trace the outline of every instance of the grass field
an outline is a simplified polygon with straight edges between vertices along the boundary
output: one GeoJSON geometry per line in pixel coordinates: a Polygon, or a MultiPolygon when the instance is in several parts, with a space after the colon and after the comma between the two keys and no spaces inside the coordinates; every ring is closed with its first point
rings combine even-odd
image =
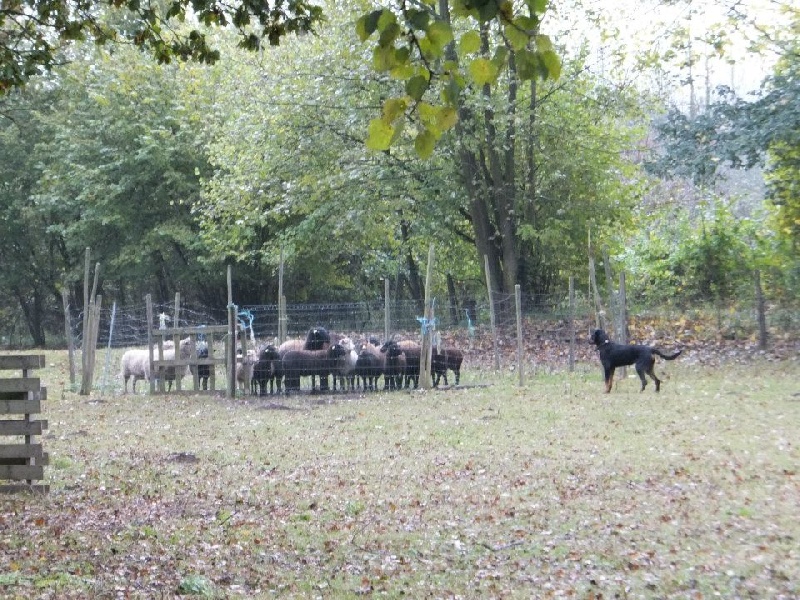
{"type": "Polygon", "coordinates": [[[49,389],[43,417],[50,422],[43,442],[51,460],[45,471],[50,494],[0,496],[0,595],[4,598],[169,598],[188,594],[216,598],[717,598],[799,598],[800,590],[800,364],[797,360],[735,364],[715,368],[679,361],[656,367],[669,375],[660,394],[638,392],[638,383],[631,377],[606,396],[598,364],[581,363],[574,374],[535,372],[521,389],[514,378],[467,370],[464,389],[370,395],[227,399],[195,396],[106,395],[78,396],[65,383],[64,353],[46,352],[49,367],[40,375],[49,389]]]}

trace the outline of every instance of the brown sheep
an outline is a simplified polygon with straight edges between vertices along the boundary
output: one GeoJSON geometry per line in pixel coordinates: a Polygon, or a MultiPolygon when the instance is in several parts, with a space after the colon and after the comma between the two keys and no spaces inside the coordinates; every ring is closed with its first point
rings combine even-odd
{"type": "Polygon", "coordinates": [[[461,365],[463,361],[463,353],[459,350],[455,348],[443,348],[440,350],[434,346],[432,354],[432,361],[433,383],[434,387],[438,385],[442,376],[444,379],[444,384],[448,386],[447,373],[448,370],[452,370],[455,375],[455,385],[459,385],[461,365]]]}

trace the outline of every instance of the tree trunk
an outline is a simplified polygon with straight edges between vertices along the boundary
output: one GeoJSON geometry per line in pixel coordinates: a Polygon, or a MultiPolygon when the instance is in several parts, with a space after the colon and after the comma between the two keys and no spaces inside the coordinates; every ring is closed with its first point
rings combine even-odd
{"type": "Polygon", "coordinates": [[[42,297],[39,291],[35,289],[31,291],[32,301],[26,301],[26,295],[22,291],[15,287],[13,290],[25,318],[26,324],[34,346],[40,348],[45,347],[46,339],[44,325],[44,313],[42,297]]]}
{"type": "MultiPolygon", "coordinates": [[[[501,290],[501,277],[502,267],[495,242],[497,233],[491,223],[487,195],[481,184],[480,177],[483,167],[478,155],[470,149],[470,145],[465,141],[473,132],[470,127],[474,122],[469,108],[461,102],[458,107],[458,122],[455,129],[456,136],[459,141],[458,159],[461,179],[467,194],[469,216],[473,227],[478,264],[484,265],[483,256],[487,257],[489,272],[483,274],[494,290],[501,290]]],[[[438,0],[438,11],[443,22],[451,24],[449,0],[438,0]]],[[[447,60],[459,62],[453,42],[444,49],[447,60]]]]}
{"type": "Polygon", "coordinates": [[[406,263],[408,274],[408,284],[411,297],[417,304],[423,303],[423,295],[422,282],[419,267],[408,244],[410,237],[410,230],[408,222],[404,220],[400,222],[401,232],[401,237],[403,244],[407,247],[406,254],[406,263]]]}
{"type": "Polygon", "coordinates": [[[448,272],[446,275],[447,288],[448,292],[451,324],[456,327],[459,322],[458,300],[457,298],[455,284],[452,274],[448,272]]]}

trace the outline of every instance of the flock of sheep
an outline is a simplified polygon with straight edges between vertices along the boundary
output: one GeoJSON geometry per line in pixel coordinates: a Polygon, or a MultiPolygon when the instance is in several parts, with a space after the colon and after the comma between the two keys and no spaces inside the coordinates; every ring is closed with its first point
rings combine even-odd
{"type": "MultiPolygon", "coordinates": [[[[311,392],[378,390],[383,377],[383,390],[394,390],[419,387],[421,347],[417,342],[389,340],[382,344],[374,337],[355,343],[350,337],[330,332],[320,326],[308,331],[305,340],[289,340],[278,346],[270,344],[248,352],[248,356],[240,356],[236,370],[236,378],[241,392],[259,395],[299,392],[301,377],[311,377],[311,392]]],[[[150,374],[149,350],[126,350],[121,361],[121,373],[126,394],[128,379],[133,378],[133,391],[138,380],[150,381],[151,376],[163,378],[170,388],[172,381],[190,372],[188,368],[182,373],[172,368],[162,368],[158,374],[150,374]]],[[[455,385],[459,384],[463,354],[459,349],[433,346],[431,363],[432,382],[435,387],[443,380],[448,385],[447,370],[454,371],[455,385]]],[[[197,358],[208,358],[208,349],[203,341],[195,345],[191,337],[180,341],[179,357],[187,360],[196,351],[197,358]]],[[[209,365],[196,365],[191,368],[192,374],[196,370],[201,387],[208,390],[209,365]]],[[[172,360],[175,356],[174,343],[164,342],[163,360],[172,360]]]]}

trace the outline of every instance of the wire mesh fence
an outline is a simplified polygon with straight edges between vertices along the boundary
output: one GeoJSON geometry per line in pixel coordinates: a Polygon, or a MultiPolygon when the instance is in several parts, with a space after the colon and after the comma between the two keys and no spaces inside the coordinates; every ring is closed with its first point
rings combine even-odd
{"type": "MultiPolygon", "coordinates": [[[[411,336],[420,330],[423,308],[417,301],[398,301],[387,304],[382,301],[371,302],[287,305],[287,337],[301,339],[311,327],[323,326],[330,330],[366,336],[374,335],[380,338],[393,335],[411,336]]],[[[98,345],[116,348],[147,345],[148,327],[194,327],[226,325],[228,318],[227,307],[180,306],[178,322],[174,321],[174,304],[153,304],[153,323],[148,323],[146,304],[129,306],[101,308],[98,345]]],[[[467,332],[491,327],[491,308],[488,301],[481,303],[473,302],[461,304],[434,303],[436,329],[443,332],[454,331],[467,332]]],[[[571,309],[567,297],[556,295],[522,297],[522,312],[528,321],[567,320],[572,313],[577,318],[585,318],[589,313],[589,304],[580,296],[571,309]]],[[[258,341],[273,342],[278,336],[279,309],[276,305],[244,305],[236,307],[239,321],[258,341]]],[[[513,294],[493,294],[495,328],[513,330],[516,326],[516,302],[513,294]]],[[[83,313],[75,309],[70,311],[70,327],[76,346],[81,346],[83,313]]]]}
{"type": "MultiPolygon", "coordinates": [[[[435,326],[438,338],[445,344],[464,349],[470,369],[481,368],[485,371],[521,367],[531,374],[535,368],[562,368],[573,360],[572,340],[585,341],[591,328],[599,323],[595,301],[578,290],[571,300],[569,292],[544,295],[521,295],[519,308],[515,295],[492,293],[492,301],[451,303],[434,300],[435,326]],[[525,339],[521,344],[518,340],[520,330],[525,339]],[[545,358],[536,354],[543,348],[545,358]],[[522,324],[517,320],[518,308],[522,324]]],[[[291,304],[286,307],[286,333],[288,338],[303,338],[308,330],[318,326],[357,339],[394,337],[420,340],[424,310],[421,302],[395,301],[387,303],[379,299],[372,302],[291,304]]],[[[662,306],[626,307],[632,335],[631,341],[642,343],[682,343],[697,334],[737,340],[752,338],[757,329],[756,304],[745,299],[734,306],[694,306],[687,309],[666,304],[662,306]]],[[[175,304],[152,304],[152,322],[148,322],[147,305],[106,306],[101,310],[97,346],[103,349],[102,387],[116,385],[119,357],[125,348],[146,347],[149,328],[198,327],[228,325],[228,306],[212,307],[182,304],[175,322],[175,304]]],[[[259,346],[277,341],[279,329],[279,305],[237,305],[236,314],[241,326],[259,346]]],[[[767,313],[769,331],[776,337],[792,338],[800,329],[800,314],[790,308],[770,304],[767,313]]],[[[78,307],[71,307],[69,313],[70,330],[75,348],[83,347],[83,315],[78,307]]],[[[578,343],[578,360],[592,360],[587,344],[578,343]]],[[[60,344],[51,335],[49,346],[66,348],[66,338],[60,344]]],[[[615,323],[613,316],[606,314],[608,323],[615,323]]],[[[223,371],[217,375],[222,382],[225,376],[223,371]]]]}

